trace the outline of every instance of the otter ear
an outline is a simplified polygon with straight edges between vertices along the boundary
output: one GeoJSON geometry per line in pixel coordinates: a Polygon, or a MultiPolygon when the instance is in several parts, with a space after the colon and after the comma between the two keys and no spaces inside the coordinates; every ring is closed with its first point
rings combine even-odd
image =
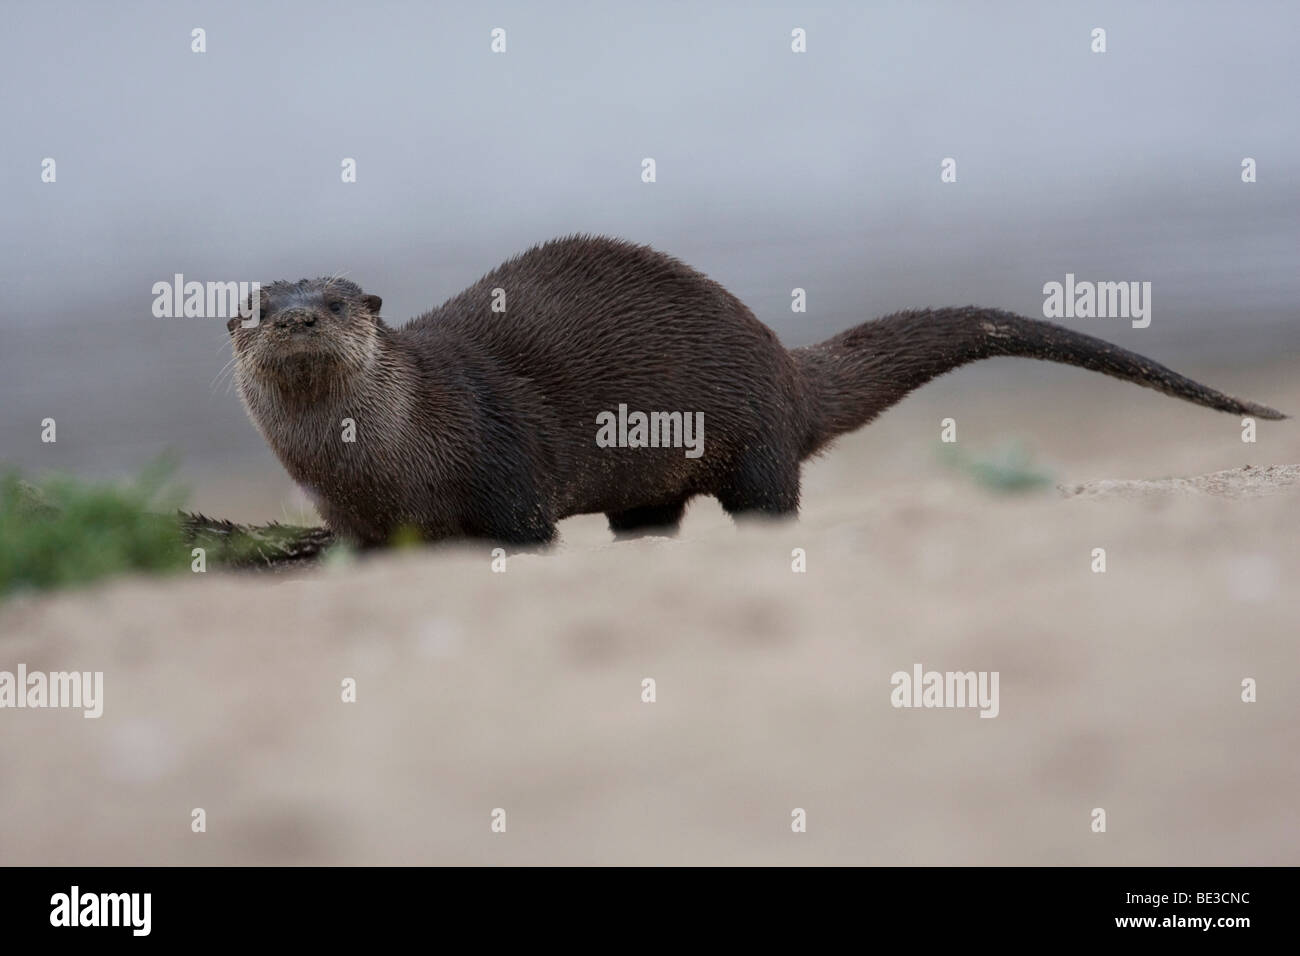
{"type": "Polygon", "coordinates": [[[249,311],[251,301],[249,297],[242,297],[239,302],[235,314],[230,317],[226,324],[226,328],[232,336],[240,323],[242,315],[249,311]]]}
{"type": "MultiPolygon", "coordinates": [[[[229,333],[233,335],[237,328],[242,326],[252,315],[252,298],[246,297],[240,301],[236,314],[229,318],[226,324],[229,333]]],[[[269,311],[269,300],[264,292],[259,297],[258,321],[266,317],[269,311]]],[[[247,327],[252,328],[257,325],[247,327]]]]}
{"type": "Polygon", "coordinates": [[[368,294],[363,296],[363,300],[367,308],[374,316],[378,317],[382,306],[382,298],[376,295],[368,294]]]}

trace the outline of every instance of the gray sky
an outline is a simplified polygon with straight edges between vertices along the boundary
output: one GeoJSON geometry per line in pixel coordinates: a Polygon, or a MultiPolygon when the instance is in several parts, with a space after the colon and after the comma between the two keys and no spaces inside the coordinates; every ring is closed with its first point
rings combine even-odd
{"type": "Polygon", "coordinates": [[[0,36],[0,173],[5,227],[0,235],[0,397],[28,399],[77,378],[86,398],[111,403],[128,381],[137,398],[159,362],[181,362],[205,391],[223,361],[221,323],[195,321],[164,330],[150,314],[152,284],[180,272],[193,280],[271,280],[342,272],[384,298],[388,321],[399,322],[437,304],[508,256],[557,233],[602,232],[657,245],[721,280],[793,346],[897,308],[973,302],[1041,315],[1043,283],[1065,277],[1153,282],[1152,328],[1094,319],[1066,323],[1154,355],[1200,350],[1221,359],[1300,353],[1300,138],[1296,118],[1300,6],[1292,3],[671,3],[646,3],[8,3],[0,36]],[[80,348],[92,323],[118,347],[112,358],[80,348]],[[790,288],[808,289],[808,314],[790,313],[790,288]],[[940,160],[957,159],[958,183],[939,183],[940,160]],[[1257,159],[1259,182],[1240,182],[1241,157],[1257,159]],[[491,54],[489,31],[506,28],[508,53],[491,54]],[[790,30],[807,29],[808,53],[790,53],[790,30]],[[358,160],[358,183],[340,183],[342,158],[358,160]],[[1090,30],[1105,27],[1109,52],[1090,52],[1090,30]],[[641,183],[640,161],[655,157],[659,182],[641,183]],[[192,27],[207,29],[207,53],[190,52],[192,27]],[[58,183],[40,182],[40,161],[56,158],[58,183]]]}

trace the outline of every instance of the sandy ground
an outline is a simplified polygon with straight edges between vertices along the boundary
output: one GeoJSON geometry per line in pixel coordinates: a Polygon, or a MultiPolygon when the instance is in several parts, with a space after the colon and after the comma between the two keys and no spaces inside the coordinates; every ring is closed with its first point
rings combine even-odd
{"type": "MultiPolygon", "coordinates": [[[[1296,623],[1300,616],[1300,423],[1260,423],[1258,443],[1242,444],[1237,420],[1072,370],[1054,370],[1050,391],[993,362],[922,392],[805,470],[805,513],[796,524],[734,527],[710,500],[692,506],[680,538],[613,543],[598,516],[567,521],[556,553],[514,556],[495,574],[486,549],[418,551],[292,577],[193,574],[178,580],[122,580],[74,594],[19,598],[0,607],[0,669],[104,671],[105,705],[98,721],[64,709],[0,711],[0,862],[8,864],[545,864],[1300,864],[1300,664],[1296,623]],[[960,446],[978,455],[1016,434],[1052,469],[1061,488],[1000,497],[945,466],[936,454],[940,417],[956,416],[960,446]],[[968,709],[894,709],[890,675],[919,663],[927,670],[998,671],[1001,712],[989,720],[968,709]],[[1107,832],[1091,832],[1093,808],[1106,809],[1107,832]],[[791,832],[793,809],[806,810],[807,833],[791,832]],[[207,832],[191,832],[192,809],[206,811],[207,832]],[[1240,700],[1245,678],[1257,680],[1258,701],[1240,700]],[[1093,548],[1106,549],[1106,573],[1092,572],[1093,548]],[[805,549],[807,572],[791,572],[793,549],[805,549]],[[341,701],[344,679],[356,680],[356,703],[341,701]],[[643,679],[655,680],[656,702],[642,702],[643,679]],[[494,809],[505,809],[506,832],[492,832],[494,809]]],[[[288,484],[239,500],[237,475],[206,483],[195,505],[245,519],[282,511],[288,484]]],[[[1232,391],[1300,413],[1300,380],[1281,371],[1205,378],[1232,391]]]]}

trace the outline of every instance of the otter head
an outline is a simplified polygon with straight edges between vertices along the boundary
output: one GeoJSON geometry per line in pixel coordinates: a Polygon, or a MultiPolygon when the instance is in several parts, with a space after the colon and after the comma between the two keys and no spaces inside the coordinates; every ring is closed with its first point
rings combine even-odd
{"type": "MultiPolygon", "coordinates": [[[[244,327],[250,320],[235,315],[228,322],[240,382],[270,386],[301,394],[345,384],[352,377],[366,372],[373,365],[383,324],[379,316],[382,301],[379,296],[365,294],[357,285],[347,280],[319,278],[291,282],[279,281],[260,289],[257,324],[244,327]]],[[[252,303],[246,303],[244,312],[251,312],[252,303]]]]}

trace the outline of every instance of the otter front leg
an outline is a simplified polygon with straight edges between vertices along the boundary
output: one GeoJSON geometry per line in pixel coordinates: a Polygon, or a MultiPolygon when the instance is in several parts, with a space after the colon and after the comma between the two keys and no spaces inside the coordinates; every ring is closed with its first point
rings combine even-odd
{"type": "Polygon", "coordinates": [[[557,535],[557,530],[554,523],[539,522],[529,526],[517,525],[502,526],[496,529],[475,532],[475,536],[482,537],[496,543],[515,546],[520,550],[541,550],[553,543],[557,535]]]}
{"type": "Polygon", "coordinates": [[[618,512],[608,512],[607,517],[610,528],[617,540],[627,539],[647,535],[671,536],[677,534],[686,503],[686,498],[666,505],[644,506],[618,512]]]}
{"type": "Polygon", "coordinates": [[[463,515],[462,533],[468,536],[487,539],[504,544],[524,546],[543,546],[551,544],[557,536],[556,520],[550,508],[529,481],[528,482],[505,483],[489,488],[481,488],[475,499],[470,513],[463,515]]]}

